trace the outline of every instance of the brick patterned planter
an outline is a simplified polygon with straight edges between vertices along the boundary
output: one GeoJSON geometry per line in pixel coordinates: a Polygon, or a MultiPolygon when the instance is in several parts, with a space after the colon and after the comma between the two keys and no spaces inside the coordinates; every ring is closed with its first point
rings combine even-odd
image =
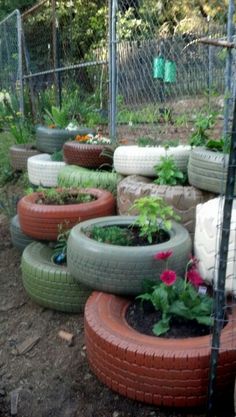
{"type": "Polygon", "coordinates": [[[192,186],[182,186],[180,185],[176,186],[160,185],[154,184],[152,180],[145,177],[132,175],[134,176],[128,176],[119,183],[117,189],[117,210],[120,215],[129,215],[127,214],[136,215],[135,210],[131,211],[130,208],[136,199],[146,196],[161,196],[166,202],[166,203],[174,208],[176,214],[180,216],[180,222],[189,232],[192,238],[193,238],[195,228],[196,210],[196,206],[201,203],[203,203],[215,197],[215,194],[200,190],[192,186]]]}
{"type": "MultiPolygon", "coordinates": [[[[129,398],[160,406],[187,407],[206,405],[208,384],[211,337],[207,336],[183,339],[167,339],[148,336],[139,333],[128,325],[125,318],[125,313],[129,304],[129,300],[109,294],[94,292],[89,298],[85,307],[85,337],[88,361],[91,368],[98,378],[111,389],[129,398]]],[[[236,340],[232,336],[234,329],[233,322],[230,318],[228,323],[222,331],[217,383],[219,392],[225,393],[234,383],[236,368],[236,340]]]]}

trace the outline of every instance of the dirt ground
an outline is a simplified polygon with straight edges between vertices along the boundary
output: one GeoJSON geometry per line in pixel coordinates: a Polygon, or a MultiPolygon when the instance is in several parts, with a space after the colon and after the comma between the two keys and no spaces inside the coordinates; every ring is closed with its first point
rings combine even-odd
{"type": "MultiPolygon", "coordinates": [[[[97,379],[90,371],[86,357],[86,350],[84,345],[83,314],[65,314],[40,307],[31,301],[23,289],[21,278],[20,264],[21,254],[12,246],[9,231],[9,221],[4,215],[0,215],[0,417],[9,417],[13,415],[20,417],[203,417],[206,413],[202,410],[181,410],[161,409],[151,405],[147,405],[124,398],[111,391],[101,383],[97,379]],[[57,335],[60,330],[64,330],[75,335],[74,345],[70,346],[57,335]],[[36,342],[27,352],[20,353],[25,343],[27,344],[32,336],[36,342]]],[[[221,417],[233,417],[233,397],[232,392],[228,400],[224,399],[217,413],[221,417]]]]}

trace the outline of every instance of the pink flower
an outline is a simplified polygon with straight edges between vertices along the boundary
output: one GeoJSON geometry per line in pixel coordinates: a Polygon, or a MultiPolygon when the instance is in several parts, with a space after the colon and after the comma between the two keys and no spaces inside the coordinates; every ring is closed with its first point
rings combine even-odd
{"type": "Polygon", "coordinates": [[[165,272],[164,270],[160,276],[160,279],[168,286],[169,286],[173,285],[176,280],[177,276],[175,272],[176,271],[170,270],[165,270],[165,272]]]}
{"type": "Polygon", "coordinates": [[[173,252],[169,250],[170,251],[162,252],[158,253],[154,255],[154,259],[159,260],[166,260],[170,257],[172,256],[173,252]]]}
{"type": "Polygon", "coordinates": [[[201,276],[197,270],[196,268],[192,267],[187,272],[187,279],[193,286],[198,287],[198,286],[203,284],[204,282],[201,276]]]}

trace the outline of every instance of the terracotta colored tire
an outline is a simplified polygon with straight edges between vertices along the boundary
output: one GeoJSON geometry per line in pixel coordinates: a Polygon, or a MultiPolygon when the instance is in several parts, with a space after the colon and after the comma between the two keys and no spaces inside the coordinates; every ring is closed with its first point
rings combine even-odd
{"type": "MultiPolygon", "coordinates": [[[[210,336],[181,339],[168,339],[141,334],[128,325],[125,318],[125,313],[129,304],[129,300],[108,294],[95,292],[89,298],[85,307],[85,339],[87,355],[90,367],[100,380],[110,388],[120,394],[132,399],[160,406],[181,407],[192,407],[206,405],[207,398],[211,342],[210,336]]],[[[226,392],[234,383],[236,368],[236,340],[232,337],[234,330],[234,325],[231,319],[222,331],[221,346],[219,353],[218,380],[218,386],[219,392],[226,392]]]]}
{"type": "Polygon", "coordinates": [[[187,230],[174,221],[170,233],[170,239],[164,243],[152,245],[135,247],[133,246],[120,246],[103,243],[93,240],[85,235],[84,230],[91,227],[96,226],[102,227],[107,226],[115,226],[119,225],[128,226],[135,220],[135,217],[125,216],[111,216],[98,219],[98,218],[83,222],[75,226],[71,231],[68,241],[67,263],[69,271],[76,280],[92,288],[100,291],[111,292],[115,294],[131,294],[136,295],[141,292],[144,279],[156,279],[163,270],[163,264],[153,259],[153,255],[162,251],[172,250],[173,254],[169,262],[169,268],[175,270],[178,274],[182,275],[185,269],[186,263],[191,252],[191,239],[187,230]]]}
{"type": "Polygon", "coordinates": [[[10,225],[10,233],[13,246],[17,248],[22,253],[26,246],[27,246],[34,241],[31,237],[28,236],[23,233],[20,227],[18,216],[19,215],[15,215],[11,220],[10,225]]]}
{"type": "Polygon", "coordinates": [[[34,144],[18,144],[20,145],[15,145],[11,146],[9,150],[10,164],[13,169],[17,171],[23,171],[27,170],[27,162],[28,158],[38,154],[39,152],[34,144]]]}
{"type": "Polygon", "coordinates": [[[124,175],[140,175],[152,177],[156,177],[156,172],[153,167],[159,163],[161,156],[172,155],[179,169],[184,172],[187,172],[187,168],[188,160],[191,148],[190,146],[182,145],[175,147],[171,147],[167,150],[163,147],[160,146],[156,147],[140,147],[135,145],[133,146],[121,146],[117,147],[114,153],[114,167],[117,172],[124,175]]]}
{"type": "MultiPolygon", "coordinates": [[[[210,151],[203,148],[196,148],[191,151],[189,159],[188,170],[188,175],[189,183],[198,188],[219,194],[223,193],[225,192],[225,188],[227,176],[228,159],[228,155],[224,155],[223,153],[210,151]]],[[[236,185],[235,188],[236,191],[236,185]]]]}
{"type": "MultiPolygon", "coordinates": [[[[211,283],[215,282],[216,286],[218,276],[217,271],[219,260],[219,254],[223,215],[223,209],[224,199],[219,197],[202,204],[198,204],[196,211],[196,223],[194,243],[194,252],[199,261],[199,270],[202,276],[206,281],[211,283]]],[[[228,246],[228,253],[226,273],[226,282],[225,287],[227,292],[234,294],[236,290],[235,269],[236,237],[236,198],[233,202],[231,221],[229,245],[228,246]]]]}
{"type": "Polygon", "coordinates": [[[76,135],[81,134],[81,135],[95,132],[91,129],[87,128],[80,128],[75,131],[71,131],[64,129],[59,129],[55,128],[55,129],[42,126],[37,126],[36,131],[36,139],[37,149],[43,152],[50,154],[62,149],[63,146],[66,141],[75,138],[76,135]]]}
{"type": "Polygon", "coordinates": [[[23,284],[26,291],[31,298],[38,304],[48,308],[65,312],[82,312],[86,301],[91,291],[83,285],[78,285],[68,272],[67,267],[54,264],[51,260],[53,254],[53,250],[47,246],[40,243],[31,243],[24,251],[22,257],[21,265],[23,284]]]}
{"type": "Polygon", "coordinates": [[[215,197],[215,194],[200,190],[192,186],[175,186],[159,185],[155,184],[148,178],[140,176],[128,176],[119,182],[117,189],[117,206],[118,214],[123,215],[137,215],[135,211],[130,209],[135,200],[145,196],[161,196],[166,202],[166,203],[174,208],[176,214],[180,216],[180,222],[189,232],[192,238],[193,238],[195,228],[196,210],[197,204],[202,203],[210,199],[215,197]]]}
{"type": "Polygon", "coordinates": [[[51,156],[48,154],[39,154],[28,159],[27,167],[28,173],[28,177],[31,184],[39,186],[50,187],[56,187],[58,184],[57,178],[60,171],[65,165],[65,162],[61,161],[55,161],[51,160],[51,156]]]}
{"type": "Polygon", "coordinates": [[[18,204],[18,212],[20,225],[23,232],[28,235],[34,238],[44,240],[56,240],[57,238],[59,225],[63,224],[70,228],[81,221],[97,217],[105,216],[109,214],[114,214],[115,210],[115,200],[111,193],[107,191],[92,188],[90,189],[80,189],[80,191],[95,196],[96,200],[87,203],[63,205],[50,205],[36,204],[39,193],[33,193],[22,198],[18,204]]]}
{"type": "Polygon", "coordinates": [[[90,144],[85,144],[79,143],[75,141],[69,141],[64,144],[63,149],[64,158],[65,162],[69,164],[76,165],[88,168],[98,168],[104,165],[112,165],[112,159],[102,155],[101,154],[103,150],[109,147],[105,145],[94,144],[96,145],[90,144]]]}
{"type": "Polygon", "coordinates": [[[59,186],[66,187],[90,187],[102,189],[112,192],[112,194],[116,195],[118,182],[123,178],[117,174],[113,172],[99,171],[91,170],[81,167],[70,165],[66,165],[60,172],[58,176],[58,182],[59,186]]]}

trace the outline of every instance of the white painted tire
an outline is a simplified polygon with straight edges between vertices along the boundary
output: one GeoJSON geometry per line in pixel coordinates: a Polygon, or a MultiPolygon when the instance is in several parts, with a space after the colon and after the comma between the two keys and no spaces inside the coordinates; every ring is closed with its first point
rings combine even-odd
{"type": "MultiPolygon", "coordinates": [[[[224,201],[223,197],[218,197],[203,204],[199,204],[196,209],[196,223],[194,243],[194,253],[199,261],[199,272],[206,281],[215,285],[217,284],[220,242],[223,217],[223,207],[224,201]]],[[[226,274],[226,289],[227,293],[235,292],[236,288],[235,271],[234,273],[235,265],[236,241],[236,199],[234,199],[231,220],[230,237],[226,274]]]]}
{"type": "Polygon", "coordinates": [[[28,177],[31,184],[39,186],[54,187],[58,185],[58,175],[62,168],[64,168],[66,164],[62,161],[52,161],[50,154],[41,154],[28,158],[27,166],[28,172],[28,177]]]}
{"type": "Polygon", "coordinates": [[[170,147],[166,150],[163,146],[153,147],[140,147],[135,145],[133,146],[121,146],[117,147],[114,153],[113,159],[114,163],[114,167],[117,172],[124,175],[141,175],[151,177],[155,177],[156,173],[154,169],[154,166],[160,163],[160,158],[167,155],[169,156],[173,156],[177,166],[182,172],[187,172],[187,168],[191,147],[187,145],[180,145],[176,147],[170,147]]]}

